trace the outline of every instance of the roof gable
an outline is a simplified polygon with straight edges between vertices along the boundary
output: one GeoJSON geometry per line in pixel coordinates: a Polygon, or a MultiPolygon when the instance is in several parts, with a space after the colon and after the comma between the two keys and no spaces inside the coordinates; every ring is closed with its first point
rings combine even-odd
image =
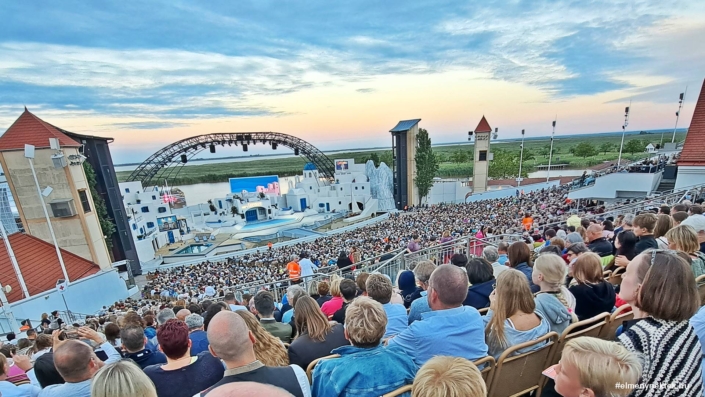
{"type": "Polygon", "coordinates": [[[62,147],[77,147],[81,145],[78,142],[72,139],[55,127],[39,118],[30,112],[26,109],[15,122],[0,137],[0,151],[15,150],[23,150],[25,144],[33,145],[37,148],[49,148],[49,138],[58,138],[59,142],[62,147]]]}
{"type": "Polygon", "coordinates": [[[491,128],[484,115],[483,115],[478,125],[474,131],[476,133],[492,132],[492,128],[491,128]]]}
{"type": "Polygon", "coordinates": [[[392,132],[404,132],[409,130],[412,128],[422,120],[420,119],[413,119],[409,120],[405,120],[399,121],[397,125],[389,131],[392,132]]]}
{"type": "Polygon", "coordinates": [[[705,80],[695,107],[695,108],[680,157],[678,161],[678,165],[691,166],[705,166],[705,152],[702,147],[705,147],[705,80]]]}
{"type": "MultiPolygon", "coordinates": [[[[12,247],[30,296],[36,295],[55,288],[57,280],[64,278],[54,246],[36,237],[21,233],[12,233],[8,238],[12,247]]],[[[7,252],[4,241],[0,238],[0,282],[4,285],[10,285],[12,290],[7,296],[9,302],[14,302],[25,298],[22,291],[14,269],[7,252]]],[[[99,266],[79,256],[62,249],[62,255],[70,280],[74,281],[96,273],[100,270],[99,266]]]]}

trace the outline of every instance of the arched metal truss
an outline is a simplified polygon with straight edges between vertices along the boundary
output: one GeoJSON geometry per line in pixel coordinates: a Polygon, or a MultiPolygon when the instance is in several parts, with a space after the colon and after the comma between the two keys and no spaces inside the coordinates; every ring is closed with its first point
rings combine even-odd
{"type": "Polygon", "coordinates": [[[305,157],[312,163],[316,165],[320,175],[332,180],[334,176],[334,166],[333,161],[317,148],[302,139],[286,134],[274,132],[245,132],[243,133],[218,133],[201,135],[188,138],[175,142],[161,149],[149,157],[132,172],[126,181],[141,181],[144,186],[151,186],[177,177],[184,164],[181,160],[181,154],[186,155],[189,160],[202,151],[208,148],[210,144],[235,146],[245,144],[252,145],[257,143],[287,147],[295,151],[298,150],[300,156],[305,157]]]}

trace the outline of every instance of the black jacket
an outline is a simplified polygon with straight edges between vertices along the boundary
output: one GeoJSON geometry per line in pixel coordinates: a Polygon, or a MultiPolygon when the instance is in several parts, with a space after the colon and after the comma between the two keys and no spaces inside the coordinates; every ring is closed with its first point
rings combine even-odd
{"type": "Polygon", "coordinates": [[[593,252],[597,254],[601,257],[605,257],[613,254],[613,246],[606,238],[602,237],[592,241],[588,244],[588,248],[593,252]]]}
{"type": "Polygon", "coordinates": [[[153,352],[148,349],[143,349],[142,351],[135,353],[124,353],[124,358],[130,359],[133,361],[142,369],[146,368],[148,366],[158,364],[167,364],[166,356],[160,352],[153,352]]]}
{"type": "Polygon", "coordinates": [[[635,247],[635,251],[637,255],[648,249],[658,249],[658,243],[652,234],[651,235],[643,236],[639,237],[638,241],[635,247]]]}
{"type": "Polygon", "coordinates": [[[301,335],[291,343],[288,352],[290,364],[295,364],[303,368],[307,368],[312,361],[318,358],[330,355],[332,350],[340,346],[349,345],[349,341],[344,337],[344,328],[342,324],[336,324],[326,336],[324,341],[318,341],[311,338],[306,334],[301,335]]]}
{"type": "Polygon", "coordinates": [[[595,284],[580,284],[569,287],[569,291],[576,297],[576,304],[575,313],[580,321],[590,318],[605,312],[611,312],[615,304],[616,294],[613,286],[605,281],[595,284]]]}

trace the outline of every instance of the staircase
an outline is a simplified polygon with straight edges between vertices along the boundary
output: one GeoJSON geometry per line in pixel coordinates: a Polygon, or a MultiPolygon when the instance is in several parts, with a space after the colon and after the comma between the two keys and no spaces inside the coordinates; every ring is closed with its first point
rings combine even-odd
{"type": "Polygon", "coordinates": [[[660,193],[673,191],[675,187],[676,180],[674,179],[662,179],[657,188],[656,191],[660,193]]]}

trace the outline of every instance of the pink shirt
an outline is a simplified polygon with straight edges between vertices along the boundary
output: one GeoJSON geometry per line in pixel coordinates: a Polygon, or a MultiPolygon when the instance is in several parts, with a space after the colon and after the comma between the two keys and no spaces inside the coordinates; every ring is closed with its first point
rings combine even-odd
{"type": "Polygon", "coordinates": [[[322,305],[321,310],[326,317],[331,317],[334,313],[342,308],[344,301],[342,297],[334,297],[322,305]]]}

